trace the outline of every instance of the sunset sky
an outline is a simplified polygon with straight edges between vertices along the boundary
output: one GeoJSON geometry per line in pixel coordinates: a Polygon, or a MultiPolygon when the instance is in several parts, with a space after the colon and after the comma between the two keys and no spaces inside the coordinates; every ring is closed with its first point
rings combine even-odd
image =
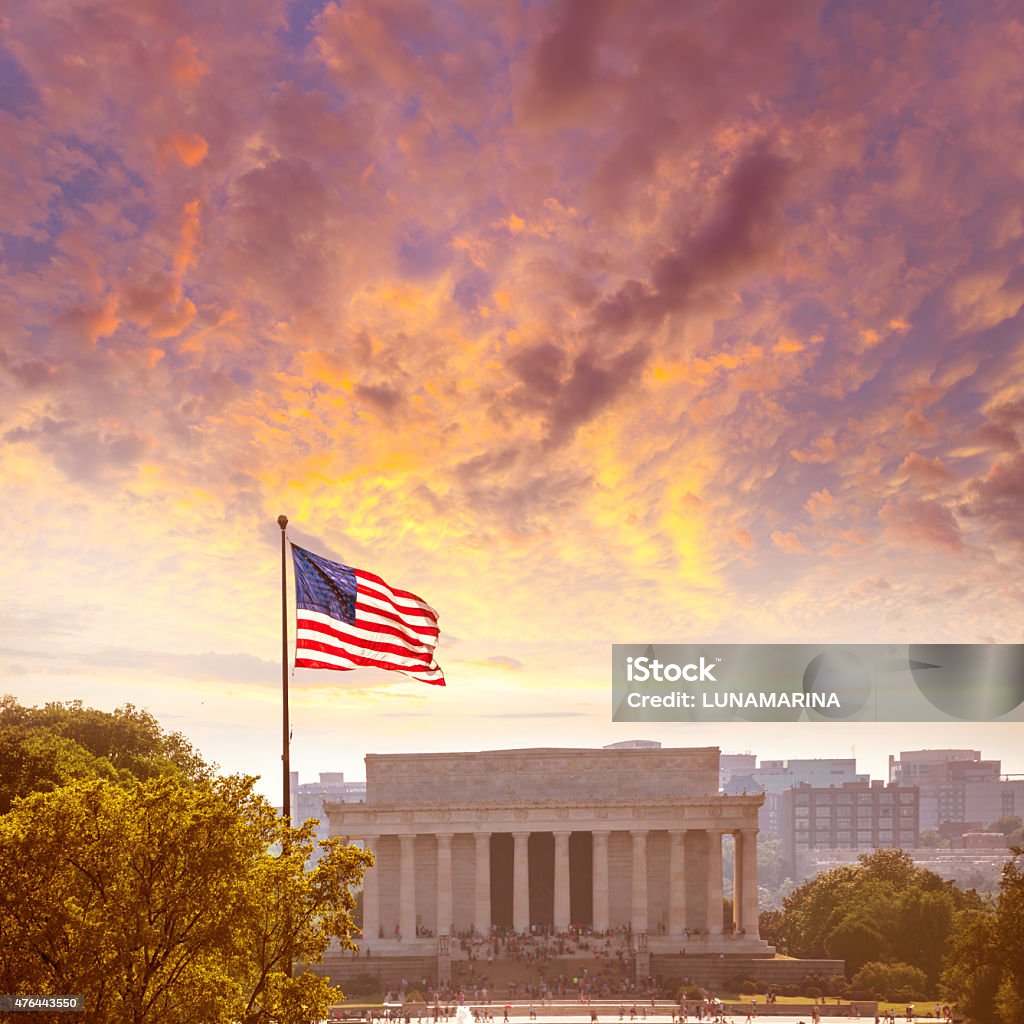
{"type": "Polygon", "coordinates": [[[0,566],[0,689],[27,703],[77,698],[109,710],[130,700],[187,735],[223,769],[261,774],[267,795],[279,799],[280,513],[296,542],[421,594],[440,612],[444,691],[380,671],[295,673],[293,768],[361,775],[365,752],[598,744],[639,737],[781,756],[849,755],[880,777],[887,752],[920,747],[972,746],[1024,773],[1021,725],[640,726],[611,723],[610,646],[613,642],[1021,642],[1024,619],[1024,25],[1019,3],[600,0],[342,0],[336,3],[39,0],[0,8],[0,476],[8,540],[0,566]]]}

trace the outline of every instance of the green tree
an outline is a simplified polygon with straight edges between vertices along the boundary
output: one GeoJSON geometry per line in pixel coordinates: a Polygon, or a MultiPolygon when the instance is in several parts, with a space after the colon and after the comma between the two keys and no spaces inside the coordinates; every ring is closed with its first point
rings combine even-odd
{"type": "Polygon", "coordinates": [[[966,1021],[976,1024],[1001,1024],[994,1005],[1003,974],[997,939],[995,915],[991,910],[967,911],[958,916],[940,982],[943,996],[954,1002],[966,1021]]]}
{"type": "Polygon", "coordinates": [[[863,913],[849,913],[831,930],[825,941],[825,949],[828,957],[844,960],[847,976],[854,975],[866,964],[879,958],[891,956],[893,951],[884,931],[866,908],[863,913]]]}
{"type": "Polygon", "coordinates": [[[1024,822],[1018,815],[1007,815],[996,820],[989,827],[990,831],[1003,833],[1006,837],[1008,847],[1024,845],[1024,822]]]}
{"type": "Polygon", "coordinates": [[[919,837],[917,845],[920,848],[928,848],[932,849],[943,848],[948,848],[949,844],[948,840],[944,840],[938,830],[934,829],[924,829],[919,833],[919,837]]]}
{"type": "Polygon", "coordinates": [[[886,849],[860,855],[856,866],[842,866],[816,876],[785,898],[780,917],[768,920],[773,942],[782,952],[799,957],[829,956],[844,959],[848,976],[852,976],[864,965],[871,962],[902,962],[925,971],[930,995],[937,983],[940,965],[948,949],[953,919],[958,911],[982,906],[980,897],[975,892],[962,892],[933,873],[916,867],[905,850],[886,849]]]}
{"type": "Polygon", "coordinates": [[[776,943],[780,951],[791,956],[817,958],[826,957],[825,939],[843,918],[845,908],[852,898],[857,877],[857,867],[844,865],[818,875],[795,890],[783,902],[781,917],[775,928],[776,943]]]}
{"type": "Polygon", "coordinates": [[[784,928],[784,916],[782,911],[777,909],[769,909],[761,913],[759,917],[759,936],[772,946],[781,947],[785,941],[784,928]]]}
{"type": "Polygon", "coordinates": [[[996,933],[1003,964],[1003,976],[996,1002],[997,1008],[1006,1023],[1024,1021],[1024,870],[1024,848],[1015,845],[1012,849],[1013,858],[1004,867],[996,910],[996,933]]]}
{"type": "Polygon", "coordinates": [[[177,773],[189,779],[209,776],[209,768],[181,734],[164,732],[152,715],[129,704],[110,713],[84,707],[81,701],[49,704],[42,708],[23,707],[11,696],[0,697],[0,814],[7,813],[16,798],[39,792],[49,792],[75,780],[100,779],[123,782],[177,773]]]}
{"type": "Polygon", "coordinates": [[[994,905],[971,910],[958,916],[954,925],[954,936],[941,977],[942,992],[954,1001],[970,1024],[1019,1024],[1024,1018],[1024,872],[1022,866],[1024,848],[1012,847],[1011,858],[1003,869],[999,893],[994,905]]]}
{"type": "Polygon", "coordinates": [[[311,964],[321,958],[332,936],[351,949],[353,888],[372,856],[332,840],[313,871],[302,870],[314,841],[312,827],[288,828],[264,799],[252,793],[252,778],[188,778],[165,773],[133,783],[95,779],[79,781],[17,801],[0,823],[0,990],[84,994],[87,1020],[106,1024],[265,1023],[306,1024],[322,1018],[339,993],[308,970],[288,978],[288,959],[311,964]]]}
{"type": "Polygon", "coordinates": [[[924,998],[928,982],[924,972],[920,969],[904,963],[887,963],[873,962],[864,965],[857,972],[852,981],[852,988],[857,991],[868,991],[875,997],[891,1001],[912,1001],[924,998]]]}
{"type": "Polygon", "coordinates": [[[899,898],[893,918],[893,947],[899,951],[899,959],[924,971],[927,977],[929,993],[935,991],[943,958],[947,949],[955,912],[955,899],[947,888],[930,889],[921,884],[915,884],[904,891],[899,898]]]}

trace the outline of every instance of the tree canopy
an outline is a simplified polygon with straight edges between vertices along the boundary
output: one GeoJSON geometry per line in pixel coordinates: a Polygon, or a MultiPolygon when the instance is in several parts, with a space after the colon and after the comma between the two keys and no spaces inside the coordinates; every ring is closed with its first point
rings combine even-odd
{"type": "Polygon", "coordinates": [[[940,982],[944,995],[957,1003],[969,1024],[1020,1024],[1024,1019],[1024,869],[1024,848],[1013,847],[1012,858],[1003,869],[999,893],[994,906],[987,906],[961,914],[955,922],[953,937],[940,982]]]}
{"type": "Polygon", "coordinates": [[[947,951],[954,916],[960,911],[984,905],[977,893],[961,891],[931,872],[915,866],[909,854],[899,849],[884,849],[860,856],[857,865],[841,866],[816,876],[784,899],[782,911],[765,920],[762,934],[789,955],[800,957],[829,957],[844,960],[850,978],[869,963],[901,963],[924,971],[930,991],[935,989],[941,963],[947,951]]]}
{"type": "Polygon", "coordinates": [[[101,779],[124,782],[171,774],[193,779],[210,775],[210,769],[181,733],[165,732],[152,715],[129,704],[109,713],[85,707],[81,701],[48,704],[41,708],[20,706],[10,695],[0,697],[0,814],[7,813],[16,798],[52,790],[76,780],[101,779]]]}
{"type": "Polygon", "coordinates": [[[5,700],[0,715],[0,740],[21,774],[6,791],[11,804],[0,823],[0,991],[84,995],[87,1020],[113,1024],[182,1023],[305,1024],[321,1019],[340,993],[308,970],[289,977],[288,964],[318,962],[332,938],[351,949],[355,887],[373,856],[332,840],[312,871],[303,869],[315,841],[313,825],[289,828],[254,790],[254,778],[214,776],[181,738],[165,735],[151,717],[130,707],[110,716],[76,706],[52,706],[34,715],[5,700]],[[60,762],[33,773],[39,749],[61,754],[60,762]]]}

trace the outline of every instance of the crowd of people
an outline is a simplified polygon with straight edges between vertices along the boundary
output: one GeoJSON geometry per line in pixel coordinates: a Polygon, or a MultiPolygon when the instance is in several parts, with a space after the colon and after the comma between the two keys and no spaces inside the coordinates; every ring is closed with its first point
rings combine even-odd
{"type": "Polygon", "coordinates": [[[454,937],[460,951],[471,961],[486,961],[490,963],[499,958],[513,959],[527,965],[544,964],[555,958],[584,952],[596,958],[620,958],[624,961],[631,952],[632,937],[629,927],[622,927],[612,931],[598,932],[585,928],[573,928],[566,932],[556,933],[549,929],[537,929],[525,934],[506,929],[494,929],[490,934],[484,935],[474,931],[457,933],[454,937]]]}

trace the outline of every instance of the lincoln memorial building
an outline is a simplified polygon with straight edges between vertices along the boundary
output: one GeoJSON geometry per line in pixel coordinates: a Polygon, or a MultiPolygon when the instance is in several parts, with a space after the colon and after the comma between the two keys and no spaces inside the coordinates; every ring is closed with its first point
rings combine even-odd
{"type": "Polygon", "coordinates": [[[597,749],[557,748],[435,754],[367,755],[365,804],[328,803],[331,834],[361,841],[377,858],[364,883],[364,941],[374,957],[431,950],[447,957],[451,934],[498,929],[563,931],[575,925],[601,932],[628,927],[636,954],[685,951],[770,956],[773,951],[758,937],[757,822],[763,795],[723,796],[718,793],[719,748],[597,749]],[[731,834],[734,842],[734,919],[723,926],[722,839],[731,834]]]}

